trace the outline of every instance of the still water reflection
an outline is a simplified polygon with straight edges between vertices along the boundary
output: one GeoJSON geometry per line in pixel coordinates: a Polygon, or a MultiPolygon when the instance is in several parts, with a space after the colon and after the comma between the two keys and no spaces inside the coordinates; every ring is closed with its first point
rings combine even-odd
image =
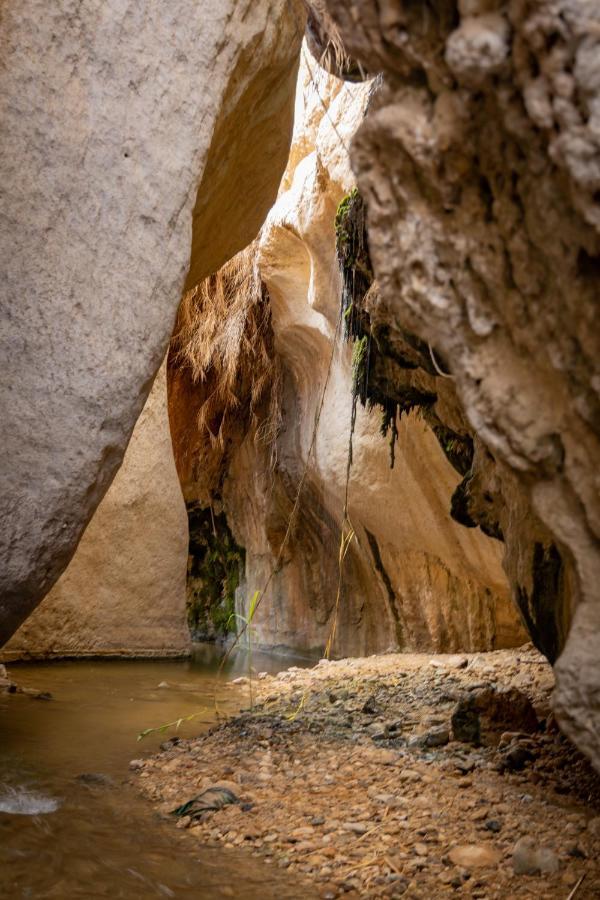
{"type": "MultiPolygon", "coordinates": [[[[200,711],[201,717],[182,727],[179,734],[190,735],[208,727],[215,717],[214,696],[222,712],[236,710],[244,700],[242,690],[224,686],[224,680],[247,665],[243,655],[237,655],[221,678],[218,674],[218,657],[212,647],[199,648],[193,659],[184,661],[83,661],[12,665],[11,674],[21,685],[52,692],[52,701],[35,700],[25,695],[0,695],[0,898],[142,898],[165,897],[188,898],[309,898],[305,888],[286,879],[286,873],[239,853],[200,847],[194,838],[177,832],[126,784],[129,760],[153,753],[165,736],[156,734],[137,744],[139,731],[200,711]]],[[[254,654],[255,668],[274,671],[292,662],[254,654]]]]}

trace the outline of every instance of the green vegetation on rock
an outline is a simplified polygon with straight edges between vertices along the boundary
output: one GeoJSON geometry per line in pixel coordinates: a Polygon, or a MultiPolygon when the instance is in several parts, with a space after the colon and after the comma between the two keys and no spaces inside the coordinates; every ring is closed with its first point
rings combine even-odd
{"type": "Polygon", "coordinates": [[[211,508],[203,508],[197,504],[189,504],[188,509],[190,539],[188,560],[187,603],[188,626],[193,640],[215,640],[224,638],[235,629],[235,593],[240,581],[245,562],[245,551],[235,541],[223,513],[215,514],[211,508]]]}
{"type": "Polygon", "coordinates": [[[350,338],[362,337],[360,320],[362,309],[361,304],[374,278],[369,252],[365,219],[366,213],[363,199],[357,188],[353,188],[341,201],[338,207],[335,220],[336,250],[343,281],[342,306],[346,336],[350,338]]]}

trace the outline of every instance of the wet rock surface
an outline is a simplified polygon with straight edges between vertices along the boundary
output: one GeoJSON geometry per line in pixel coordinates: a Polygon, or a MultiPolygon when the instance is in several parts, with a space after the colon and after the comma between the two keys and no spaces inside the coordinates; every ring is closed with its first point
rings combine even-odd
{"type": "Polygon", "coordinates": [[[417,415],[404,415],[397,425],[396,465],[390,470],[390,447],[381,436],[382,412],[353,402],[357,349],[341,337],[340,304],[350,302],[349,284],[369,285],[357,266],[356,249],[363,237],[355,232],[355,180],[350,169],[348,147],[369,102],[370,84],[349,85],[326,73],[303,53],[297,92],[297,112],[289,160],[278,197],[253,248],[244,251],[201,287],[202,303],[185,299],[169,355],[169,413],[178,472],[190,517],[190,554],[188,582],[192,632],[198,640],[213,636],[216,625],[230,622],[235,588],[240,582],[247,606],[237,610],[247,619],[253,588],[269,582],[265,600],[253,615],[254,645],[305,649],[325,646],[335,611],[331,587],[338,579],[338,553],[322,551],[339,545],[340,517],[347,497],[355,539],[349,545],[342,574],[344,599],[335,628],[333,656],[362,656],[391,648],[435,652],[489,650],[517,646],[527,639],[502,572],[500,543],[451,519],[449,511],[460,477],[427,424],[417,415]],[[283,567],[278,560],[301,483],[295,525],[286,544],[283,567]],[[230,351],[225,366],[221,348],[235,346],[230,335],[244,333],[237,352],[230,351]],[[232,302],[220,308],[218,285],[231,292],[232,302]],[[199,377],[197,347],[213,347],[204,360],[199,377]],[[352,434],[352,465],[345,480],[352,434]]]}
{"type": "Polygon", "coordinates": [[[557,731],[551,710],[552,670],[535,650],[524,649],[466,656],[466,668],[455,668],[449,658],[391,654],[355,660],[322,661],[309,671],[295,668],[253,681],[254,705],[200,737],[169,744],[166,751],[149,760],[137,761],[132,776],[142,791],[167,814],[211,788],[230,790],[239,802],[194,818],[182,816],[177,825],[201,842],[243,849],[313,881],[321,897],[392,897],[565,898],[578,884],[577,900],[600,895],[600,816],[600,779],[583,756],[557,731]],[[486,709],[499,715],[498,729],[490,718],[485,726],[494,738],[477,746],[456,741],[452,732],[452,713],[469,698],[512,696],[516,727],[508,730],[497,701],[486,709]],[[517,712],[530,706],[536,715],[536,729],[525,732],[517,712]]]}
{"type": "Polygon", "coordinates": [[[0,664],[0,693],[13,694],[24,694],[38,700],[47,701],[53,699],[53,695],[47,691],[41,691],[37,689],[29,687],[25,687],[13,681],[6,668],[3,664],[0,664]]]}

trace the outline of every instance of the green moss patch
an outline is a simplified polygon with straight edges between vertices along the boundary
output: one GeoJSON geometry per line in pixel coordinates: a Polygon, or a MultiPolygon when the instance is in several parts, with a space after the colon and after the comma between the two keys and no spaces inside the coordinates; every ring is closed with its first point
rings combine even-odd
{"type": "Polygon", "coordinates": [[[245,563],[245,551],[235,541],[223,513],[215,514],[211,508],[204,508],[192,502],[187,508],[190,534],[187,583],[187,618],[192,640],[199,641],[224,639],[229,633],[235,633],[235,593],[243,574],[245,563]]]}

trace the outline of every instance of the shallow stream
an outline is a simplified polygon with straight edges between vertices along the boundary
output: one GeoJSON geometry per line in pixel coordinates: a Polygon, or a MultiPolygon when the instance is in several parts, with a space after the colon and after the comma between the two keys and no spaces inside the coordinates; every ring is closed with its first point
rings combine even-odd
{"type": "MultiPolygon", "coordinates": [[[[134,661],[75,661],[11,665],[10,674],[19,685],[53,693],[51,700],[39,700],[23,694],[0,694],[0,897],[69,900],[76,898],[228,898],[295,898],[307,896],[280,871],[241,853],[201,847],[194,838],[177,832],[127,785],[129,760],[151,754],[173,731],[136,741],[139,732],[199,711],[202,715],[180,728],[179,735],[192,735],[208,727],[215,720],[215,694],[221,711],[235,711],[245,702],[244,689],[223,684],[233,673],[243,674],[248,662],[241,653],[219,677],[218,656],[213,647],[200,647],[193,659],[182,661],[156,660],[134,661]]],[[[272,672],[290,665],[292,660],[254,654],[253,666],[272,672]]]]}

